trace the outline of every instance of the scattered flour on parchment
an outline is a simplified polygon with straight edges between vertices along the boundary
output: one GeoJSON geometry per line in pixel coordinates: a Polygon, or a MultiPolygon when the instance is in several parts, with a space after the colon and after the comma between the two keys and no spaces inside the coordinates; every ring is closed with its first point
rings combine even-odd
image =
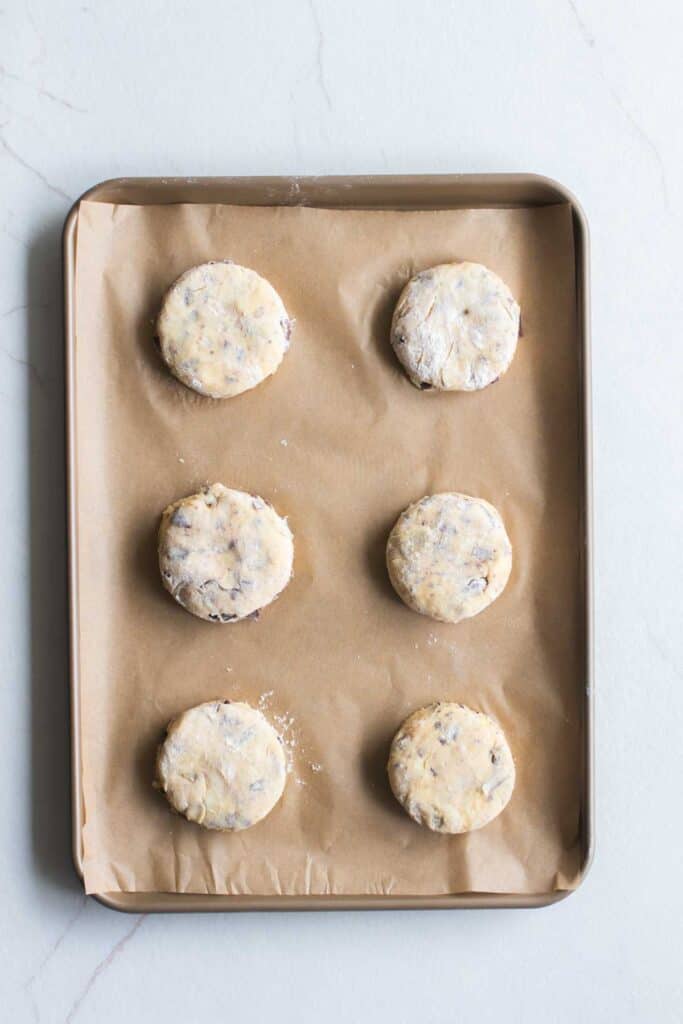
{"type": "Polygon", "coordinates": [[[272,712],[271,707],[274,690],[263,691],[258,700],[257,707],[262,713],[267,713],[269,718],[274,724],[281,738],[286,758],[288,774],[292,774],[297,785],[304,786],[308,783],[295,771],[296,763],[303,763],[314,773],[323,772],[323,767],[320,763],[305,760],[306,750],[302,747],[296,724],[295,716],[288,712],[280,714],[272,712]]]}

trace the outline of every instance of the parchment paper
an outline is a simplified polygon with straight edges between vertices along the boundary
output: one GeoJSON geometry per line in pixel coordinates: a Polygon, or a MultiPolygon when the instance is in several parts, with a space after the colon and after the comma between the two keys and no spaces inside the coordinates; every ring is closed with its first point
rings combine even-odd
{"type": "Polygon", "coordinates": [[[83,202],[78,222],[76,366],[81,715],[86,890],[264,894],[442,894],[468,891],[534,893],[574,886],[580,866],[581,719],[582,663],[579,590],[579,419],[573,237],[569,207],[435,212],[383,212],[189,205],[136,207],[83,202]],[[213,480],[263,495],[288,517],[295,536],[295,579],[258,621],[216,626],[197,620],[172,602],[158,579],[155,538],[160,512],[170,502],[213,480]],[[283,800],[264,823],[239,835],[208,833],[172,814],[152,785],[154,754],[169,719],[188,706],[219,696],[257,701],[270,690],[267,714],[293,717],[294,763],[283,800]],[[207,259],[230,258],[256,269],[275,285],[296,322],[290,351],[276,375],[253,391],[223,402],[200,398],[172,379],[155,353],[152,322],[165,288],[185,269],[207,259]],[[523,333],[512,368],[500,382],[476,394],[422,394],[407,382],[387,342],[391,313],[402,285],[417,269],[452,259],[480,260],[504,278],[522,306],[523,333]],[[391,737],[407,713],[435,699],[460,701],[493,715],[505,728],[517,765],[517,787],[505,812],[487,828],[467,836],[444,837],[415,826],[390,795],[384,767],[391,737]],[[424,494],[451,489],[485,497],[502,512],[514,549],[514,570],[503,596],[479,617],[456,625],[440,624],[406,609],[392,592],[384,567],[385,536],[402,508],[424,494]]]}

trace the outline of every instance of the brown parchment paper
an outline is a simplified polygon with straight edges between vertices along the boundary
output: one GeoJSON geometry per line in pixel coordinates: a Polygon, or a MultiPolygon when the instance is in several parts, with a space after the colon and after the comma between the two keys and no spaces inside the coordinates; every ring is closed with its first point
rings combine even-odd
{"type": "Polygon", "coordinates": [[[579,562],[579,416],[573,237],[569,206],[416,212],[185,205],[137,207],[82,202],[78,219],[75,353],[84,873],[87,890],[263,894],[442,894],[462,892],[535,893],[573,887],[580,869],[581,718],[582,668],[579,562]],[[158,580],[155,537],[160,511],[170,502],[214,480],[263,495],[288,517],[295,536],[295,578],[259,621],[216,626],[194,618],[172,602],[158,580]],[[208,833],[174,815],[151,785],[155,750],[169,719],[188,706],[219,696],[256,702],[270,690],[269,716],[293,716],[294,766],[282,801],[264,823],[238,835],[208,833]],[[296,322],[291,348],[277,374],[252,392],[223,402],[200,398],[175,381],[160,362],[152,342],[154,317],[165,288],[189,265],[226,257],[255,268],[275,285],[296,322]],[[456,258],[483,262],[503,277],[521,304],[523,333],[513,365],[503,380],[477,394],[424,394],[407,383],[387,342],[392,308],[407,277],[420,268],[456,258]],[[391,797],[384,769],[390,738],[407,713],[435,699],[460,701],[491,714],[503,725],[517,762],[517,786],[507,810],[487,828],[464,837],[439,837],[413,824],[391,797]],[[434,622],[405,608],[393,593],[384,570],[385,536],[402,508],[424,494],[451,489],[482,496],[501,510],[514,546],[514,568],[504,595],[480,616],[454,626],[434,622]]]}

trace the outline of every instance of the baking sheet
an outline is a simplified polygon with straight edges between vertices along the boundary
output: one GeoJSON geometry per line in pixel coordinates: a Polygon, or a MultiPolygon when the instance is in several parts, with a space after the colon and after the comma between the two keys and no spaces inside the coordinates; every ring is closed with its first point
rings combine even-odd
{"type": "Polygon", "coordinates": [[[581,634],[579,381],[572,223],[570,205],[508,210],[389,212],[202,206],[134,207],[85,202],[79,207],[75,359],[81,746],[84,809],[83,864],[87,891],[301,894],[539,893],[576,885],[583,859],[579,815],[582,780],[583,639],[581,634]],[[219,627],[194,620],[171,602],[158,583],[154,539],[159,511],[170,501],[212,479],[261,493],[289,517],[296,539],[295,580],[258,622],[219,627]],[[270,690],[269,715],[293,720],[294,766],[283,802],[264,824],[237,836],[209,835],[168,813],[164,800],[150,788],[154,751],[168,719],[188,705],[219,695],[257,701],[270,690]],[[291,350],[276,376],[254,391],[225,403],[200,399],[170,378],[152,350],[152,322],[163,290],[187,265],[226,256],[255,267],[274,283],[297,322],[291,350]],[[407,276],[420,267],[455,258],[479,259],[503,275],[522,305],[524,332],[513,367],[500,383],[476,395],[425,395],[412,388],[394,362],[387,340],[392,306],[407,276]],[[432,699],[458,699],[493,714],[504,726],[519,765],[516,792],[504,815],[482,832],[450,839],[423,832],[401,812],[388,791],[383,765],[392,733],[408,712],[432,699]],[[455,626],[434,623],[405,609],[391,591],[382,566],[385,534],[401,508],[425,492],[452,488],[487,497],[502,511],[515,548],[515,567],[505,595],[480,617],[455,626]]]}

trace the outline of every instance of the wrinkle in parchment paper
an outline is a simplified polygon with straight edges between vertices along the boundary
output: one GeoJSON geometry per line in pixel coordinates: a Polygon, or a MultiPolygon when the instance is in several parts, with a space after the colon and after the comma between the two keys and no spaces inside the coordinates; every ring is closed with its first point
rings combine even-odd
{"type": "Polygon", "coordinates": [[[79,604],[84,865],[86,890],[266,894],[443,894],[469,891],[531,893],[573,887],[580,869],[581,717],[582,670],[579,589],[579,389],[572,224],[569,207],[428,212],[358,211],[189,205],[134,207],[83,202],[80,207],[77,244],[75,373],[77,432],[79,604]],[[288,518],[295,537],[295,577],[280,598],[256,621],[217,626],[192,617],[169,599],[158,578],[155,538],[159,515],[168,503],[216,480],[263,495],[288,518]],[[270,691],[268,715],[294,716],[300,749],[282,801],[264,823],[239,835],[208,833],[174,815],[151,785],[155,752],[168,720],[188,706],[222,695],[257,702],[270,691]],[[254,268],[276,286],[296,324],[290,351],[275,376],[239,398],[214,402],[189,392],[169,375],[153,349],[153,322],[163,291],[184,269],[206,260],[228,258],[254,268]],[[474,394],[423,394],[409,384],[391,352],[388,334],[393,305],[409,275],[420,268],[455,259],[481,261],[503,277],[522,306],[523,333],[512,367],[499,383],[474,394]],[[517,786],[505,813],[480,832],[451,838],[416,827],[391,796],[384,770],[391,736],[408,712],[435,699],[458,700],[493,715],[505,728],[517,765],[517,786]],[[454,626],[430,621],[401,605],[383,568],[386,535],[401,509],[426,493],[453,489],[484,497],[501,511],[514,547],[513,573],[504,594],[482,615],[454,626]]]}

